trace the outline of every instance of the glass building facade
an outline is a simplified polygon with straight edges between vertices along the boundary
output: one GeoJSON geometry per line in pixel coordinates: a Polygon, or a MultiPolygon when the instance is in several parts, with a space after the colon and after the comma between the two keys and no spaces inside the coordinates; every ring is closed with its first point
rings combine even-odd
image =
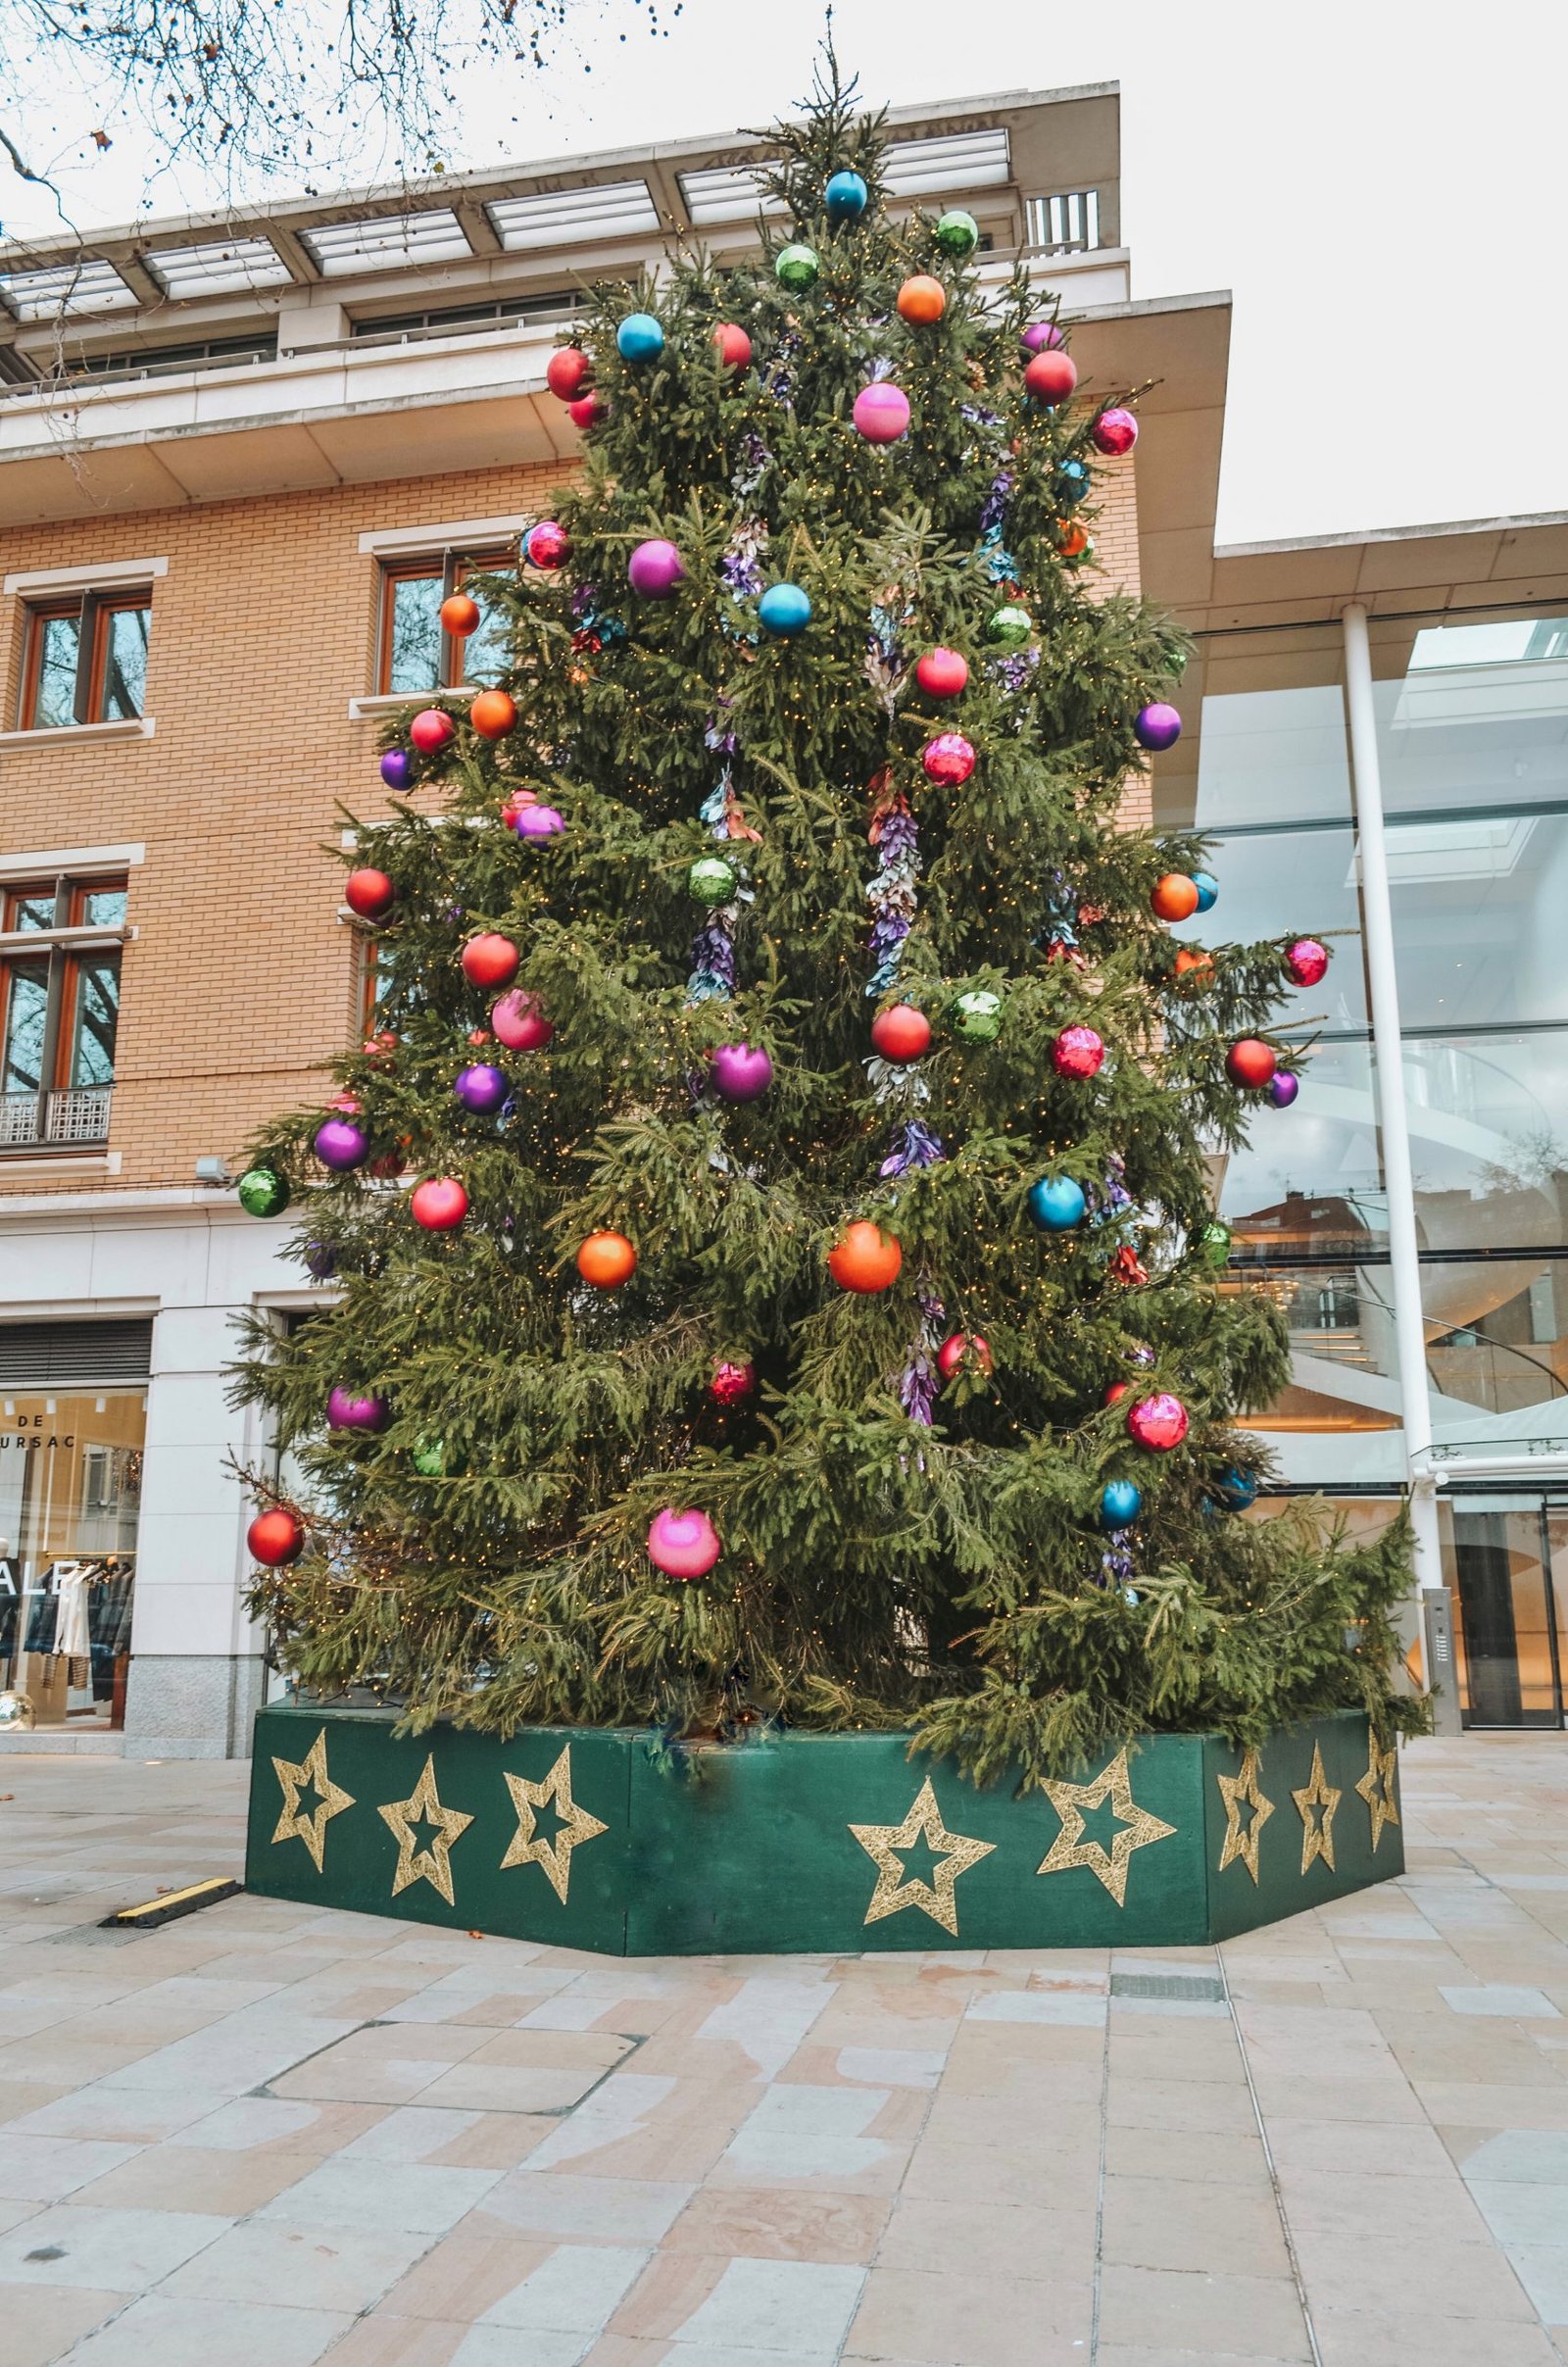
{"type": "MultiPolygon", "coordinates": [[[[1440,1509],[1445,1580],[1455,1592],[1455,1646],[1464,1719],[1473,1725],[1561,1725],[1568,1651],[1568,615],[1522,610],[1371,616],[1369,630],[1432,1441],[1449,1471],[1440,1509]]],[[[1200,723],[1155,765],[1155,821],[1207,831],[1222,902],[1176,932],[1200,943],[1307,932],[1330,940],[1337,958],[1319,988],[1297,991],[1285,1018],[1314,1050],[1296,1105],[1259,1113],[1247,1146],[1225,1162],[1218,1207],[1235,1233],[1228,1287],[1266,1291],[1286,1311],[1294,1346],[1290,1386],[1251,1425],[1267,1437],[1284,1490],[1323,1490],[1364,1520],[1387,1515],[1406,1480],[1387,1184],[1371,1019],[1355,784],[1347,719],[1345,633],[1339,621],[1202,633],[1181,704],[1200,723]]]]}

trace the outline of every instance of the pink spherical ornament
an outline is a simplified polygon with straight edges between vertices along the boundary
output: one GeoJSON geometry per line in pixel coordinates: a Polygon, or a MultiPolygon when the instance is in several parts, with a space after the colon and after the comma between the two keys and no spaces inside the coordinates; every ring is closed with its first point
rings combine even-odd
{"type": "Polygon", "coordinates": [[[901,439],[907,431],[910,419],[910,408],[907,398],[900,388],[888,381],[878,381],[862,389],[856,398],[853,416],[856,428],[866,441],[879,444],[889,444],[901,439]]]}
{"type": "Polygon", "coordinates": [[[1053,349],[1036,354],[1024,371],[1024,390],[1034,400],[1048,407],[1058,406],[1070,396],[1077,383],[1076,366],[1064,351],[1053,349]]]}
{"type": "Polygon", "coordinates": [[[589,392],[568,403],[567,412],[572,423],[582,431],[599,423],[610,416],[610,405],[599,392],[589,392]]]}
{"type": "Polygon", "coordinates": [[[536,804],[518,811],[514,826],[516,836],[523,841],[542,841],[564,832],[566,823],[559,810],[546,805],[536,804]]]}
{"type": "Polygon", "coordinates": [[[1133,448],[1138,436],[1138,422],[1134,415],[1123,407],[1113,406],[1100,414],[1091,428],[1091,439],[1099,452],[1111,457],[1122,457],[1133,448]]]}
{"type": "Polygon", "coordinates": [[[964,1364],[966,1357],[972,1356],[977,1369],[985,1375],[993,1370],[993,1357],[987,1342],[978,1334],[955,1333],[942,1344],[938,1352],[937,1364],[939,1373],[944,1380],[950,1380],[964,1364]]]}
{"type": "Polygon", "coordinates": [[[652,538],[638,545],[631,555],[628,565],[628,578],[632,589],[641,597],[662,601],[673,597],[676,585],[685,577],[685,569],[679,553],[674,544],[664,538],[652,538]]]}
{"type": "Polygon", "coordinates": [[[543,570],[559,569],[564,563],[571,549],[570,539],[564,527],[556,520],[546,519],[536,523],[523,537],[523,552],[529,564],[543,570]]]}
{"type": "Polygon", "coordinates": [[[722,323],[713,330],[713,340],[721,367],[727,370],[743,370],[750,366],[753,356],[752,340],[744,329],[737,323],[722,323]]]}
{"type": "Polygon", "coordinates": [[[1040,352],[1056,349],[1064,344],[1064,334],[1054,321],[1040,321],[1032,324],[1022,331],[1021,344],[1024,354],[1031,358],[1040,352]]]}
{"type": "Polygon", "coordinates": [[[665,1509],[657,1514],[648,1531],[647,1550],[653,1564],[665,1575],[688,1581],[705,1576],[720,1558],[722,1548],[718,1533],[705,1511],[665,1509]]]}
{"type": "Polygon", "coordinates": [[[326,1410],[327,1423],[330,1429],[376,1432],[382,1429],[390,1417],[391,1408],[386,1400],[374,1395],[357,1396],[342,1387],[334,1386],[329,1393],[326,1410]]]}
{"type": "Polygon", "coordinates": [[[972,744],[962,734],[950,733],[940,735],[928,743],[922,752],[922,764],[928,778],[938,786],[956,786],[966,782],[974,770],[976,759],[972,744]]]}
{"type": "Polygon", "coordinates": [[[757,1383],[755,1367],[750,1360],[737,1362],[726,1360],[715,1364],[709,1386],[709,1394],[718,1405],[729,1405],[741,1402],[755,1394],[757,1383]]]}
{"type": "Polygon", "coordinates": [[[1181,1444],[1188,1432],[1189,1418],[1185,1407],[1177,1398],[1167,1392],[1159,1392],[1136,1402],[1129,1410],[1126,1423],[1129,1436],[1139,1445],[1150,1452],[1166,1452],[1181,1444]]]}
{"type": "Polygon", "coordinates": [[[461,1225],[468,1209],[468,1195],[461,1182],[454,1178],[436,1178],[422,1181],[411,1194],[410,1208],[415,1220],[422,1229],[433,1231],[450,1231],[461,1225]]]}
{"type": "Polygon", "coordinates": [[[773,1078],[773,1062],[765,1051],[743,1044],[720,1045],[711,1056],[711,1071],[714,1087],[723,1099],[735,1102],[753,1102],[765,1093],[773,1078]]]}
{"type": "Polygon", "coordinates": [[[449,744],[456,734],[456,724],[451,715],[440,710],[431,708],[420,712],[413,719],[409,727],[409,736],[417,752],[426,755],[437,754],[449,744]]]}
{"type": "Polygon", "coordinates": [[[1052,1056],[1054,1068],[1061,1077],[1084,1082],[1094,1077],[1103,1063],[1105,1050],[1103,1041],[1094,1029],[1083,1025],[1073,1025],[1061,1031],[1054,1042],[1052,1056]]]}
{"type": "Polygon", "coordinates": [[[497,1040],[509,1049],[519,1051],[538,1049],[548,1045],[555,1033],[554,1023],[545,1016],[537,998],[520,990],[514,990],[496,1002],[490,1013],[491,1027],[497,1040]]]}
{"type": "Polygon", "coordinates": [[[930,697],[946,700],[959,695],[967,685],[969,674],[968,665],[962,654],[940,646],[925,653],[917,663],[915,670],[918,685],[930,697]]]}
{"type": "Polygon", "coordinates": [[[1319,942],[1312,940],[1298,940],[1291,944],[1286,953],[1286,969],[1293,983],[1302,987],[1312,986],[1321,981],[1327,971],[1330,958],[1328,950],[1319,942]]]}

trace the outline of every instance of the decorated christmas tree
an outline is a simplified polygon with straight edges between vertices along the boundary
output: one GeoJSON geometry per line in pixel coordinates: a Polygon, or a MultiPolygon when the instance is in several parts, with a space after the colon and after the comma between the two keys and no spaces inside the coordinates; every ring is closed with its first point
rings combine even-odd
{"type": "MultiPolygon", "coordinates": [[[[505,619],[509,662],[493,688],[400,717],[381,773],[416,801],[359,833],[346,899],[372,929],[380,993],[371,1040],[336,1063],[337,1098],[270,1131],[241,1191],[258,1213],[294,1200],[323,1307],[282,1343],[257,1329],[236,1388],[268,1408],[302,1479],[254,1524],[258,1600],[288,1671],[320,1696],[367,1687],[423,1723],[654,1725],[674,1741],[759,1726],[907,1729],[977,1775],[1053,1773],[1118,1737],[1214,1726],[1241,1742],[1333,1706],[1366,1707],[1381,1735],[1420,1715],[1391,1685],[1405,1541],[1349,1551],[1309,1506],[1257,1517],[1258,1441],[1233,1426],[1287,1377],[1284,1321],[1265,1295],[1229,1289],[1204,1158],[1293,1102],[1302,1056],[1269,1022],[1329,959],[1313,939],[1178,949],[1166,927],[1220,897],[1198,839],[1122,825],[1123,791],[1179,731],[1180,634],[1097,573],[1093,535],[1103,472],[1138,435],[1131,396],[1078,385],[1067,330],[1028,277],[982,274],[970,216],[889,218],[878,134],[832,73],[801,122],[780,128],[760,259],[724,271],[682,254],[655,283],[602,288],[549,379],[586,432],[582,469],[481,595],[505,619]]],[[[461,637],[481,612],[461,594],[442,618],[461,637]]]]}

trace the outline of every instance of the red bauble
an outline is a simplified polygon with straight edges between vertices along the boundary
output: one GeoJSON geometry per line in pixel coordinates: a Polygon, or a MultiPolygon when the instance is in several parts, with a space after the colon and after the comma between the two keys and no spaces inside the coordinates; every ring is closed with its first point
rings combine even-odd
{"type": "Polygon", "coordinates": [[[250,1523],[247,1533],[247,1546],[253,1559],[269,1567],[280,1567],[296,1561],[307,1540],[304,1524],[291,1508],[279,1506],[260,1514],[250,1523]]]}
{"type": "Polygon", "coordinates": [[[571,551],[570,537],[557,519],[547,518],[539,520],[522,537],[523,556],[528,564],[544,571],[558,570],[564,566],[571,551]]]}
{"type": "Polygon", "coordinates": [[[901,1244],[872,1221],[860,1220],[850,1224],[828,1257],[829,1272],[840,1286],[857,1293],[870,1295],[887,1290],[897,1278],[902,1267],[903,1256],[901,1244]]]}
{"type": "Polygon", "coordinates": [[[555,351],[547,367],[547,382],[552,392],[567,403],[588,391],[593,383],[593,366],[587,354],[577,348],[568,346],[555,351]]]}
{"type": "Polygon", "coordinates": [[[937,786],[959,786],[968,780],[975,768],[976,758],[973,746],[963,734],[944,732],[929,742],[922,751],[922,764],[928,778],[937,786]]]}
{"type": "Polygon", "coordinates": [[[1030,397],[1047,406],[1057,406],[1071,395],[1077,383],[1076,367],[1064,350],[1045,350],[1035,355],[1024,371],[1024,387],[1030,397]]]}
{"type": "Polygon", "coordinates": [[[715,1364],[709,1386],[709,1393],[719,1405],[728,1405],[744,1401],[755,1393],[757,1385],[755,1366],[749,1361],[726,1361],[715,1364]]]}
{"type": "Polygon", "coordinates": [[[1094,1029],[1076,1024],[1061,1031],[1053,1044],[1053,1062],[1057,1074],[1072,1080],[1085,1081],[1097,1074],[1104,1060],[1104,1042],[1094,1029]]]}
{"type": "Polygon", "coordinates": [[[358,868],[349,874],[345,883],[344,900],[355,913],[362,917],[373,920],[380,919],[396,903],[395,885],[388,875],[376,868],[358,868]]]}
{"type": "Polygon", "coordinates": [[[713,330],[713,340],[722,367],[729,370],[742,370],[750,366],[753,356],[752,341],[744,328],[734,323],[722,323],[713,330]]]}
{"type": "Polygon", "coordinates": [[[1326,973],[1330,959],[1328,949],[1315,940],[1297,940],[1287,949],[1286,965],[1288,975],[1296,985],[1305,987],[1317,984],[1326,973]]]}
{"type": "Polygon", "coordinates": [[[938,1371],[944,1380],[950,1380],[959,1369],[967,1356],[972,1356],[981,1372],[988,1374],[993,1370],[993,1357],[986,1340],[978,1334],[955,1333],[941,1345],[937,1356],[938,1371]]]}
{"type": "Polygon", "coordinates": [[[468,713],[469,725],[477,735],[486,740],[496,740],[512,729],[516,721],[517,709],[511,695],[503,690],[492,688],[479,691],[470,702],[468,713]]]}
{"type": "Polygon", "coordinates": [[[609,1290],[617,1288],[630,1278],[637,1265],[637,1254],[631,1241],[617,1231],[605,1230],[586,1236],[576,1255],[575,1262],[583,1279],[597,1288],[609,1290]]]}
{"type": "Polygon", "coordinates": [[[1265,1043],[1255,1038],[1243,1038],[1232,1046],[1226,1057],[1225,1067],[1233,1083],[1244,1088],[1262,1089],[1270,1083],[1278,1065],[1276,1053],[1265,1043]]]}
{"type": "Polygon", "coordinates": [[[1199,909],[1200,893],[1196,884],[1188,875],[1169,873],[1158,879],[1151,893],[1151,907],[1155,915],[1163,920],[1175,922],[1188,918],[1199,909]]]}
{"type": "Polygon", "coordinates": [[[929,1048],[932,1037],[931,1025],[924,1013],[908,1004],[898,1004],[879,1013],[872,1023],[870,1033],[874,1049],[881,1058],[895,1063],[904,1063],[920,1059],[929,1048]]]}
{"type": "Polygon", "coordinates": [[[416,1187],[411,1195],[410,1206],[415,1221],[423,1229],[433,1231],[451,1231],[463,1222],[469,1206],[468,1196],[463,1184],[455,1178],[426,1179],[416,1187]]]}
{"type": "Polygon", "coordinates": [[[1109,1383],[1104,1393],[1102,1401],[1103,1405],[1107,1407],[1113,1406],[1130,1394],[1131,1384],[1123,1379],[1109,1383]]]}
{"type": "Polygon", "coordinates": [[[921,689],[933,698],[948,699],[959,695],[968,684],[969,670],[966,660],[957,652],[940,646],[925,653],[916,664],[916,679],[921,689]]]}
{"type": "Polygon", "coordinates": [[[598,393],[589,393],[568,404],[568,415],[574,424],[580,429],[586,429],[598,423],[609,416],[609,406],[598,393]]]}
{"type": "Polygon", "coordinates": [[[481,620],[480,611],[476,602],[466,594],[455,592],[442,603],[439,613],[439,620],[443,631],[456,638],[465,638],[476,630],[481,620]]]}
{"type": "Polygon", "coordinates": [[[461,959],[463,970],[469,983],[481,988],[499,987],[507,984],[515,976],[520,961],[519,949],[511,939],[495,932],[485,932],[470,938],[464,947],[461,959]]]}
{"type": "Polygon", "coordinates": [[[1186,1409],[1178,1399],[1166,1392],[1160,1392],[1136,1402],[1127,1414],[1127,1432],[1137,1444],[1151,1452],[1166,1452],[1178,1446],[1188,1434],[1189,1419],[1186,1409]]]}
{"type": "Polygon", "coordinates": [[[1134,415],[1123,406],[1111,406],[1100,414],[1091,430],[1091,439],[1100,452],[1111,457],[1121,457],[1131,450],[1137,439],[1138,422],[1134,415]]]}
{"type": "Polygon", "coordinates": [[[451,715],[441,710],[432,708],[421,711],[414,717],[409,727],[410,740],[418,752],[427,756],[437,754],[447,746],[455,736],[457,727],[451,715]]]}

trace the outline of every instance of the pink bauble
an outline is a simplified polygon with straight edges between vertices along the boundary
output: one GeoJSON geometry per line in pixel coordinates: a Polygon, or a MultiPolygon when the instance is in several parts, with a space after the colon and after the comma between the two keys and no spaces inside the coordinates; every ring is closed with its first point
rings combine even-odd
{"type": "Polygon", "coordinates": [[[551,1041],[555,1032],[554,1023],[545,1016],[537,998],[521,990],[514,990],[494,1004],[490,1015],[491,1027],[497,1040],[510,1049],[521,1051],[541,1048],[551,1041]]]}
{"type": "Polygon", "coordinates": [[[684,578],[685,570],[679,552],[671,541],[661,538],[651,538],[638,545],[631,555],[628,565],[628,578],[632,589],[642,597],[654,600],[667,600],[673,596],[676,585],[684,578]]]}
{"type": "Polygon", "coordinates": [[[767,1052],[741,1043],[717,1047],[710,1058],[713,1085],[721,1097],[732,1102],[749,1102],[760,1098],[773,1080],[773,1063],[767,1052]]]}
{"type": "Polygon", "coordinates": [[[1306,987],[1317,984],[1325,975],[1330,958],[1328,950],[1319,942],[1310,939],[1294,941],[1286,951],[1286,967],[1289,975],[1295,985],[1306,987]]]}
{"type": "Polygon", "coordinates": [[[571,549],[570,539],[564,527],[556,520],[546,519],[536,523],[523,537],[523,550],[528,563],[541,569],[552,570],[560,568],[564,563],[571,549]]]}
{"type": "Polygon", "coordinates": [[[1124,407],[1112,406],[1100,414],[1091,428],[1091,439],[1100,452],[1111,457],[1119,457],[1131,450],[1138,437],[1138,422],[1134,415],[1124,407]]]}
{"type": "Polygon", "coordinates": [[[513,826],[518,838],[524,841],[543,840],[563,833],[565,828],[564,818],[558,809],[538,803],[518,811],[513,826]]]}
{"type": "Polygon", "coordinates": [[[1160,1392],[1137,1401],[1129,1410],[1125,1424],[1129,1434],[1137,1444],[1151,1452],[1168,1451],[1179,1445],[1187,1435],[1190,1417],[1179,1399],[1166,1392],[1160,1392]]]}
{"type": "Polygon", "coordinates": [[[889,381],[878,381],[864,388],[858,394],[854,406],[854,424],[863,439],[873,443],[888,444],[901,439],[908,430],[910,416],[908,400],[902,390],[889,381]]]}
{"type": "Polygon", "coordinates": [[[704,1511],[666,1508],[656,1515],[648,1530],[647,1547],[650,1559],[665,1575],[690,1581],[706,1575],[720,1558],[722,1549],[717,1530],[704,1511]]]}
{"type": "Polygon", "coordinates": [[[463,1222],[469,1206],[468,1195],[461,1182],[454,1178],[425,1179],[411,1194],[410,1206],[415,1221],[423,1229],[434,1231],[451,1231],[463,1222]]]}
{"type": "Polygon", "coordinates": [[[1030,357],[1042,351],[1055,349],[1064,343],[1064,334],[1054,321],[1040,321],[1032,324],[1022,331],[1021,344],[1025,355],[1030,357]]]}
{"type": "Polygon", "coordinates": [[[1094,1029],[1083,1025],[1073,1025],[1061,1031],[1053,1044],[1053,1063],[1057,1073],[1065,1078],[1082,1081],[1092,1078],[1103,1063],[1105,1047],[1102,1040],[1094,1029]]]}
{"type": "Polygon", "coordinates": [[[1024,371],[1025,392],[1034,400],[1048,406],[1057,406],[1071,395],[1077,383],[1076,367],[1064,351],[1052,349],[1036,354],[1024,371]]]}
{"type": "Polygon", "coordinates": [[[335,1385],[329,1393],[326,1410],[327,1425],[334,1430],[358,1430],[376,1432],[383,1428],[390,1417],[390,1407],[386,1400],[373,1395],[359,1396],[335,1385]]]}
{"type": "Polygon", "coordinates": [[[922,765],[929,779],[941,786],[957,786],[968,780],[974,769],[976,759],[972,744],[962,734],[950,733],[940,735],[928,743],[922,752],[922,765]]]}
{"type": "Polygon", "coordinates": [[[589,392],[567,403],[568,417],[580,430],[585,430],[609,417],[610,407],[605,398],[597,392],[589,392]]]}
{"type": "Polygon", "coordinates": [[[438,754],[456,735],[456,725],[451,715],[440,710],[431,708],[420,712],[413,719],[409,727],[409,736],[416,750],[425,755],[438,754]]]}
{"type": "Polygon", "coordinates": [[[754,1394],[757,1386],[756,1366],[750,1361],[725,1361],[715,1364],[709,1386],[709,1393],[717,1404],[728,1405],[741,1402],[754,1394]]]}
{"type": "Polygon", "coordinates": [[[915,670],[917,683],[931,697],[945,700],[959,695],[967,685],[969,673],[967,663],[960,653],[939,646],[925,653],[917,663],[915,670]]]}

